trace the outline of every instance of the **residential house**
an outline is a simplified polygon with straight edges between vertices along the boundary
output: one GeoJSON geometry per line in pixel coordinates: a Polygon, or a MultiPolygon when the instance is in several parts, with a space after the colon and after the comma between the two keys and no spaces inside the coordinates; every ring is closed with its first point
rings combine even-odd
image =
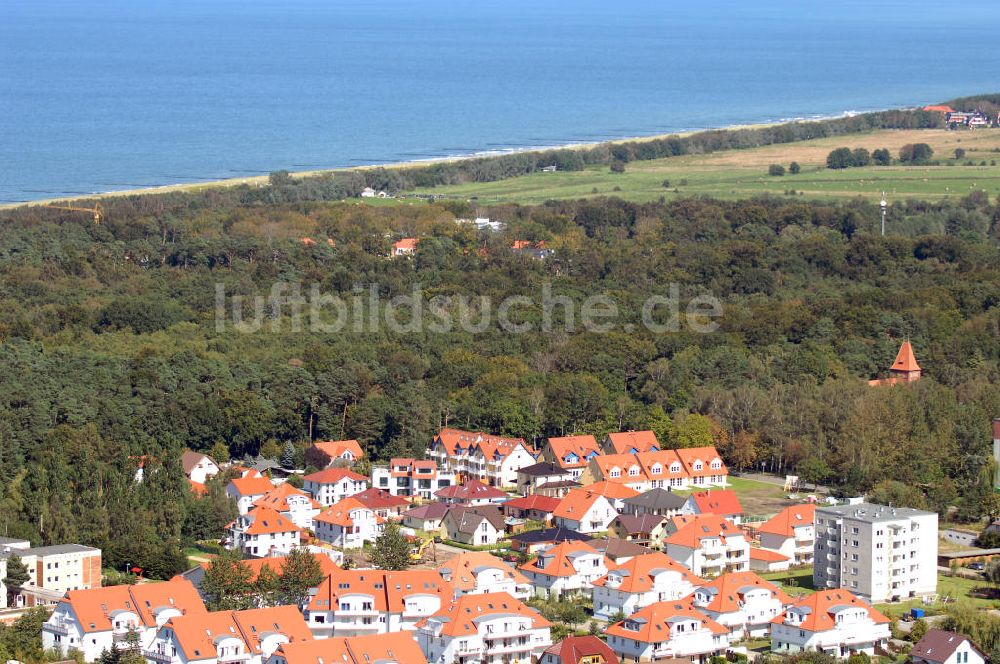
{"type": "Polygon", "coordinates": [[[654,552],[632,558],[622,564],[610,567],[606,575],[593,581],[593,608],[595,616],[606,620],[619,613],[629,616],[641,609],[659,602],[679,600],[688,596],[705,581],[692,574],[690,570],[663,553],[654,552]]]}
{"type": "Polygon", "coordinates": [[[513,550],[530,555],[552,545],[567,541],[580,541],[585,542],[591,539],[589,535],[565,528],[558,527],[539,530],[527,531],[511,535],[509,539],[510,546],[513,550]]]}
{"type": "Polygon", "coordinates": [[[589,462],[601,454],[600,447],[593,435],[574,435],[576,436],[554,437],[548,439],[539,457],[539,461],[549,462],[555,464],[572,475],[574,479],[578,479],[589,462]]]}
{"type": "Polygon", "coordinates": [[[197,615],[182,615],[173,617],[158,630],[150,645],[143,650],[143,656],[152,664],[187,664],[192,661],[207,664],[221,664],[225,662],[244,662],[248,664],[263,664],[279,646],[290,643],[309,641],[312,636],[298,608],[293,606],[281,606],[240,611],[222,611],[197,615]]]}
{"type": "Polygon", "coordinates": [[[255,507],[249,512],[240,516],[227,526],[228,539],[227,548],[240,551],[245,555],[255,557],[266,557],[278,554],[286,554],[300,545],[302,529],[287,518],[267,507],[255,507]]]}
{"type": "Polygon", "coordinates": [[[320,513],[320,504],[304,491],[298,489],[287,483],[283,483],[253,503],[258,507],[267,507],[287,518],[302,529],[312,529],[314,517],[320,513]]]}
{"type": "Polygon", "coordinates": [[[604,555],[610,565],[621,565],[636,557],[651,554],[652,550],[641,545],[611,536],[587,539],[587,544],[604,555]]]}
{"type": "Polygon", "coordinates": [[[325,441],[315,441],[310,448],[306,450],[305,456],[306,462],[318,468],[325,468],[332,464],[350,464],[364,457],[364,452],[357,440],[325,441]]]}
{"type": "Polygon", "coordinates": [[[726,572],[749,570],[749,544],[740,528],[723,517],[715,515],[700,515],[693,517],[665,540],[665,552],[673,558],[693,571],[698,577],[714,577],[726,572]]]}
{"type": "Polygon", "coordinates": [[[503,503],[503,512],[508,518],[533,520],[547,523],[552,520],[554,511],[562,501],[558,498],[538,495],[529,495],[509,500],[503,503]]]}
{"type": "Polygon", "coordinates": [[[625,499],[621,512],[635,516],[654,515],[670,518],[685,513],[693,513],[684,509],[687,502],[687,497],[678,493],[662,488],[655,488],[633,497],[625,499]]]}
{"type": "Polygon", "coordinates": [[[618,654],[622,661],[637,662],[649,662],[676,659],[686,659],[692,662],[706,662],[712,657],[724,654],[729,645],[728,629],[692,607],[690,601],[683,600],[656,603],[641,609],[624,620],[610,625],[605,631],[609,647],[618,654]]]}
{"type": "Polygon", "coordinates": [[[523,439],[497,436],[482,432],[475,432],[446,428],[437,433],[427,452],[428,458],[436,461],[439,469],[458,474],[463,478],[476,479],[495,487],[504,487],[516,485],[517,471],[535,463],[534,451],[528,447],[523,439]]]}
{"type": "Polygon", "coordinates": [[[594,581],[607,573],[607,561],[604,555],[584,542],[566,541],[540,550],[535,558],[521,565],[518,569],[531,581],[537,595],[544,598],[559,598],[565,595],[580,592],[589,592],[594,581]]]}
{"type": "Polygon", "coordinates": [[[353,496],[352,497],[371,509],[380,517],[384,519],[397,518],[401,518],[402,513],[410,507],[411,503],[406,499],[401,496],[394,496],[387,491],[373,487],[366,490],[353,496]]]}
{"type": "Polygon", "coordinates": [[[613,482],[603,481],[586,486],[585,489],[595,493],[599,493],[607,498],[617,512],[621,513],[624,509],[626,500],[640,496],[639,492],[625,485],[613,482]]]}
{"type": "Polygon", "coordinates": [[[345,467],[332,467],[303,476],[303,488],[323,507],[327,507],[364,491],[368,488],[367,478],[345,467]]]}
{"type": "Polygon", "coordinates": [[[182,454],[181,459],[181,463],[185,474],[191,482],[202,485],[204,485],[208,479],[215,476],[220,472],[220,468],[216,462],[209,456],[189,450],[185,450],[182,454]]]}
{"type": "Polygon", "coordinates": [[[910,341],[904,341],[901,346],[894,361],[889,370],[889,375],[885,378],[869,380],[868,385],[876,387],[910,383],[918,381],[921,377],[922,371],[915,357],[910,341]]]}
{"type": "Polygon", "coordinates": [[[523,496],[534,494],[539,486],[550,482],[567,481],[575,479],[572,473],[551,462],[541,461],[517,470],[516,484],[517,492],[523,496]]]}
{"type": "Polygon", "coordinates": [[[436,491],[457,483],[455,472],[439,471],[437,462],[433,460],[421,460],[410,458],[392,458],[388,465],[377,465],[372,468],[372,486],[386,491],[395,496],[402,496],[424,500],[431,500],[436,491]]]}
{"type": "Polygon", "coordinates": [[[763,572],[769,572],[786,571],[791,567],[790,560],[788,557],[776,551],[751,546],[750,551],[750,569],[754,571],[763,572]]]}
{"type": "Polygon", "coordinates": [[[745,638],[759,638],[768,636],[771,621],[783,612],[786,607],[792,604],[792,599],[777,586],[763,579],[753,572],[730,572],[722,575],[696,589],[693,594],[694,606],[728,629],[732,643],[745,638]]]}
{"type": "Polygon", "coordinates": [[[262,498],[275,488],[271,481],[261,475],[257,477],[242,477],[231,480],[227,486],[226,492],[229,497],[236,501],[237,508],[240,515],[245,515],[253,508],[256,501],[262,498]]]}
{"type": "Polygon", "coordinates": [[[450,505],[478,506],[485,505],[500,505],[510,498],[507,493],[475,479],[471,479],[462,484],[446,487],[439,490],[435,493],[435,499],[450,505]]]}
{"type": "Polygon", "coordinates": [[[483,662],[535,662],[551,644],[550,623],[537,612],[507,593],[489,593],[480,595],[463,595],[433,615],[418,623],[416,637],[429,663],[441,664],[483,662]]]}
{"type": "Polygon", "coordinates": [[[443,520],[449,510],[449,506],[443,503],[432,502],[412,508],[402,513],[402,524],[407,527],[431,533],[443,532],[443,520]]]}
{"type": "Polygon", "coordinates": [[[913,664],[984,664],[987,658],[983,650],[967,637],[959,633],[938,629],[929,629],[926,633],[913,647],[909,653],[913,664]]]}
{"type": "Polygon", "coordinates": [[[110,650],[115,643],[123,644],[133,632],[141,648],[146,648],[151,643],[159,627],[172,618],[186,614],[195,617],[206,615],[207,611],[196,589],[188,580],[176,578],[169,581],[155,584],[121,585],[68,591],[41,627],[42,648],[46,650],[58,650],[65,658],[73,650],[79,651],[87,662],[98,660],[104,650],[110,650]]]}
{"type": "Polygon", "coordinates": [[[393,243],[392,254],[393,257],[406,256],[410,256],[414,255],[420,240],[419,238],[403,238],[393,243]]]}
{"type": "Polygon", "coordinates": [[[808,565],[813,563],[815,540],[815,518],[816,508],[814,503],[788,506],[758,528],[760,547],[781,554],[794,565],[808,565]]]}
{"type": "Polygon", "coordinates": [[[729,489],[721,490],[698,491],[690,494],[682,513],[693,514],[712,514],[724,517],[737,525],[741,524],[743,509],[734,490],[729,489]]]}
{"type": "Polygon", "coordinates": [[[442,523],[447,539],[469,545],[478,546],[486,546],[495,545],[503,535],[505,531],[504,519],[499,509],[491,505],[470,507],[454,506],[448,511],[442,523]]]}
{"type": "Polygon", "coordinates": [[[552,513],[556,524],[561,527],[584,533],[594,533],[607,531],[611,523],[619,514],[605,496],[586,488],[572,490],[566,495],[552,513]]]}
{"type": "Polygon", "coordinates": [[[304,612],[306,620],[315,637],[324,639],[332,636],[354,636],[372,634],[385,634],[414,629],[417,622],[436,613],[452,601],[455,593],[450,584],[442,580],[436,570],[383,571],[379,570],[337,570],[321,583],[315,595],[311,595],[304,612]]]}
{"type": "Polygon", "coordinates": [[[101,587],[101,575],[102,551],[97,548],[76,544],[60,544],[41,547],[31,547],[29,541],[0,537],[0,608],[5,607],[8,599],[8,589],[2,581],[7,575],[7,564],[12,555],[17,555],[28,570],[28,581],[13,598],[15,606],[33,606],[57,603],[67,591],[101,587]]]}
{"type": "Polygon", "coordinates": [[[591,460],[580,480],[586,484],[605,480],[625,485],[641,493],[656,488],[686,489],[690,487],[727,486],[728,470],[713,446],[627,454],[617,454],[600,456],[591,460]]]}
{"type": "Polygon", "coordinates": [[[546,241],[515,240],[511,246],[512,251],[517,254],[529,257],[535,260],[544,260],[554,255],[555,251],[547,246],[546,241]]]}
{"type": "Polygon", "coordinates": [[[897,508],[868,503],[849,505],[817,507],[815,511],[816,527],[815,562],[813,566],[813,579],[815,588],[845,588],[873,603],[892,601],[936,593],[937,584],[938,514],[931,512],[901,507],[897,508]]]}
{"type": "Polygon", "coordinates": [[[782,654],[813,650],[822,651],[838,658],[845,658],[856,652],[874,656],[876,648],[884,649],[890,636],[890,620],[860,598],[844,589],[818,591],[799,600],[771,622],[771,651],[782,654]]]}
{"type": "Polygon", "coordinates": [[[630,454],[660,451],[660,446],[653,431],[632,431],[609,433],[602,444],[602,450],[604,454],[630,454]]]}
{"type": "Polygon", "coordinates": [[[354,497],[349,497],[327,508],[314,519],[316,538],[341,549],[360,549],[366,541],[373,542],[381,532],[384,526],[385,520],[354,497]]]}
{"type": "Polygon", "coordinates": [[[428,664],[417,642],[409,632],[396,632],[387,634],[372,634],[348,637],[339,637],[309,641],[302,641],[282,645],[266,660],[266,664],[319,664],[326,661],[332,664],[428,664]]]}
{"type": "Polygon", "coordinates": [[[470,551],[459,554],[437,569],[442,578],[453,587],[456,597],[469,594],[481,594],[505,592],[518,599],[527,600],[532,594],[533,590],[531,584],[523,574],[508,563],[487,552],[470,551]]]}
{"type": "Polygon", "coordinates": [[[582,487],[582,484],[573,480],[555,480],[539,484],[536,488],[533,494],[559,498],[565,497],[571,490],[582,487]]]}
{"type": "Polygon", "coordinates": [[[654,515],[635,516],[622,514],[615,518],[610,527],[611,534],[618,538],[646,546],[652,549],[663,549],[663,540],[667,537],[666,524],[666,517],[654,515]]]}
{"type": "Polygon", "coordinates": [[[568,636],[562,641],[555,643],[544,651],[540,664],[620,664],[617,656],[604,641],[596,636],[586,635],[588,636],[568,636]]]}

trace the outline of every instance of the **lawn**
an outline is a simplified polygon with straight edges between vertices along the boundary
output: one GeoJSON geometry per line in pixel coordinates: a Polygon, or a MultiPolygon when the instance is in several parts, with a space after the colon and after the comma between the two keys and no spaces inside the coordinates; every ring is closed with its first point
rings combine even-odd
{"type": "Polygon", "coordinates": [[[813,580],[813,572],[812,567],[803,567],[781,572],[768,572],[759,574],[761,577],[779,585],[779,587],[792,597],[802,597],[812,593],[814,591],[813,580]]]}
{"type": "Polygon", "coordinates": [[[790,197],[789,190],[810,198],[840,198],[861,196],[877,200],[884,190],[891,201],[912,197],[935,199],[964,195],[975,189],[984,189],[993,196],[1000,192],[1000,130],[955,131],[939,130],[886,130],[794,143],[628,163],[625,173],[613,174],[606,165],[573,172],[538,173],[500,181],[418,189],[410,193],[443,195],[456,198],[475,198],[481,203],[508,202],[539,203],[547,200],[612,195],[639,202],[702,195],[724,198],[742,198],[764,194],[790,197]],[[924,142],[932,146],[941,165],[920,167],[898,165],[830,170],[825,167],[826,154],[838,147],[888,148],[895,156],[902,144],[924,142]],[[803,167],[799,174],[773,177],[767,175],[768,164],[788,164],[795,160],[803,167]],[[953,159],[955,148],[964,148],[967,154],[960,162],[953,159]]]}

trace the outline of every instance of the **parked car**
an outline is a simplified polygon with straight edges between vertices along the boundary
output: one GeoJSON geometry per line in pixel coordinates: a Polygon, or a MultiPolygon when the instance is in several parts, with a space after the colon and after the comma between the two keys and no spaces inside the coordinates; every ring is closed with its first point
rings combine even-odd
{"type": "Polygon", "coordinates": [[[967,565],[968,569],[976,571],[985,571],[985,564],[981,562],[972,562],[967,565]]]}

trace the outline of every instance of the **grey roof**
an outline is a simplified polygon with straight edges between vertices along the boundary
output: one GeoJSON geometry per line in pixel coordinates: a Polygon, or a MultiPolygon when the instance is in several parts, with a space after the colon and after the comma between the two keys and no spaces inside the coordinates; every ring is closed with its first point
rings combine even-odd
{"type": "Polygon", "coordinates": [[[532,543],[552,542],[556,543],[566,541],[587,541],[589,536],[573,530],[565,528],[550,528],[539,530],[527,531],[512,535],[510,539],[519,541],[525,543],[532,543]]]}
{"type": "Polygon", "coordinates": [[[616,521],[624,528],[627,533],[649,533],[664,521],[666,517],[646,514],[641,516],[623,515],[616,517],[616,521]]]}
{"type": "Polygon", "coordinates": [[[543,489],[564,488],[574,488],[582,486],[579,482],[572,480],[558,480],[537,485],[536,490],[537,492],[543,489]]]}
{"type": "Polygon", "coordinates": [[[625,504],[639,506],[648,509],[679,509],[685,504],[687,497],[674,492],[659,488],[655,488],[634,497],[624,500],[625,504]]]}
{"type": "Polygon", "coordinates": [[[428,519],[443,518],[452,506],[437,502],[433,502],[420,506],[414,507],[402,513],[402,516],[423,519],[428,519]]]}
{"type": "Polygon", "coordinates": [[[13,547],[22,547],[25,545],[31,546],[29,540],[20,539],[18,538],[0,537],[0,547],[4,547],[8,546],[13,547]]]}
{"type": "Polygon", "coordinates": [[[40,556],[90,552],[96,552],[100,553],[100,549],[77,544],[60,544],[50,546],[33,548],[23,551],[24,555],[31,555],[40,556]]]}
{"type": "Polygon", "coordinates": [[[504,531],[504,522],[503,515],[496,506],[478,506],[470,507],[452,506],[445,518],[445,523],[453,524],[457,531],[466,534],[474,533],[485,518],[497,531],[504,531]]]}
{"type": "Polygon", "coordinates": [[[553,463],[547,462],[541,462],[528,466],[524,467],[518,470],[518,474],[523,474],[531,476],[538,477],[561,475],[565,475],[569,473],[553,463]]]}
{"type": "Polygon", "coordinates": [[[633,557],[650,553],[650,549],[635,543],[617,538],[608,537],[602,538],[591,539],[586,543],[591,547],[600,551],[607,557],[615,560],[626,557],[633,557]]]}
{"type": "Polygon", "coordinates": [[[844,518],[872,523],[891,521],[904,518],[933,515],[933,512],[903,507],[894,507],[869,503],[858,503],[860,504],[817,507],[816,511],[818,515],[826,515],[827,517],[844,518]]]}
{"type": "Polygon", "coordinates": [[[937,629],[929,629],[924,636],[911,650],[911,656],[916,660],[921,660],[933,662],[945,662],[963,642],[967,641],[981,656],[985,656],[981,649],[968,637],[954,632],[937,629]]]}

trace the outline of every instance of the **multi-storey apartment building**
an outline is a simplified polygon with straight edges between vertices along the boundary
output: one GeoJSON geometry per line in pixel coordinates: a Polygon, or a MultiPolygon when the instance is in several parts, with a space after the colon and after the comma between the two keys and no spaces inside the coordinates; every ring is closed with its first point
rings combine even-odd
{"type": "Polygon", "coordinates": [[[685,521],[677,530],[665,540],[665,550],[667,554],[693,571],[695,575],[703,577],[714,577],[727,572],[749,571],[750,547],[742,531],[730,521],[721,516],[711,515],[699,515],[691,517],[676,517],[685,521]]]}
{"type": "Polygon", "coordinates": [[[392,458],[388,465],[377,465],[372,468],[372,486],[387,491],[395,496],[411,497],[423,500],[431,500],[437,491],[456,484],[456,472],[440,470],[436,460],[421,460],[410,458],[392,458]]]}
{"type": "Polygon", "coordinates": [[[480,432],[472,432],[453,429],[442,429],[432,442],[427,453],[428,458],[437,462],[440,471],[455,473],[463,479],[477,479],[492,486],[509,487],[516,485],[518,470],[536,463],[534,451],[521,438],[507,438],[480,432]]]}
{"type": "Polygon", "coordinates": [[[843,588],[875,603],[935,593],[937,584],[938,517],[936,513],[908,508],[896,508],[868,503],[817,508],[815,515],[816,538],[813,575],[815,588],[843,588]]]}

